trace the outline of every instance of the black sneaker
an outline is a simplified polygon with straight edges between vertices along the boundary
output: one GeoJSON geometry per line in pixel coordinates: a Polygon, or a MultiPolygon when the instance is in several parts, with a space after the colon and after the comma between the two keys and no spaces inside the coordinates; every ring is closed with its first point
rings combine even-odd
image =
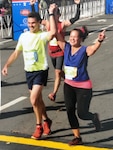
{"type": "Polygon", "coordinates": [[[77,137],[75,138],[67,144],[71,145],[69,146],[78,145],[83,145],[82,138],[80,136],[79,138],[77,137]]]}
{"type": "Polygon", "coordinates": [[[95,129],[97,132],[100,131],[101,127],[100,120],[99,121],[99,116],[96,112],[94,115],[93,123],[95,127],[95,129]]]}

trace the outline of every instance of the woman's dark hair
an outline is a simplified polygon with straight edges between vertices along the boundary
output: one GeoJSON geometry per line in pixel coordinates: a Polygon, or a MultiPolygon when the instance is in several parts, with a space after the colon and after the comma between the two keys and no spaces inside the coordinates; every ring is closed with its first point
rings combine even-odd
{"type": "Polygon", "coordinates": [[[72,30],[75,30],[79,32],[79,37],[82,38],[83,43],[87,37],[89,33],[86,26],[82,26],[81,28],[76,28],[72,30]]]}
{"type": "Polygon", "coordinates": [[[32,12],[28,14],[28,18],[36,18],[36,20],[41,22],[42,20],[39,13],[37,12],[32,12]]]}

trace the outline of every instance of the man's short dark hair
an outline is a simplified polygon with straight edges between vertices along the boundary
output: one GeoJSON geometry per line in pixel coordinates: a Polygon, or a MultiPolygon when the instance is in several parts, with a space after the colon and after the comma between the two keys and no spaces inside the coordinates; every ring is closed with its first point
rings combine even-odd
{"type": "Polygon", "coordinates": [[[28,14],[28,18],[36,18],[36,20],[41,22],[42,20],[39,13],[37,12],[32,12],[28,14]]]}

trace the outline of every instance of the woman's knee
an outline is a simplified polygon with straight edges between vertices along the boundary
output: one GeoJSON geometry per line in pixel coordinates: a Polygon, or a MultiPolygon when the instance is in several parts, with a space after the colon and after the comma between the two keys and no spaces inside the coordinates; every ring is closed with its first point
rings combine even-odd
{"type": "Polygon", "coordinates": [[[86,113],[82,111],[82,112],[77,111],[78,117],[83,120],[85,119],[86,113]]]}
{"type": "Polygon", "coordinates": [[[68,115],[69,114],[70,115],[71,113],[71,115],[75,114],[75,108],[71,107],[67,107],[66,110],[68,115]]]}

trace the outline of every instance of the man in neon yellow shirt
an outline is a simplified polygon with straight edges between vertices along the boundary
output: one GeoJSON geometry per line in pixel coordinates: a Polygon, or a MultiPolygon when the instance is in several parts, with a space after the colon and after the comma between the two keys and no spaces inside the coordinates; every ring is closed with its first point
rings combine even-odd
{"type": "Polygon", "coordinates": [[[51,130],[50,128],[52,123],[52,122],[48,117],[45,110],[45,106],[42,97],[42,90],[44,85],[46,85],[47,81],[48,70],[48,66],[45,49],[46,45],[46,43],[52,39],[56,32],[56,30],[54,18],[54,13],[53,13],[56,6],[55,4],[51,4],[49,8],[50,24],[51,24],[49,32],[43,32],[40,30],[40,26],[41,20],[40,15],[37,13],[33,12],[28,15],[28,23],[29,31],[26,32],[21,34],[20,36],[15,50],[11,55],[4,66],[2,70],[2,73],[4,76],[7,75],[8,71],[8,67],[17,59],[21,52],[23,52],[24,62],[24,68],[26,72],[26,77],[30,94],[30,100],[33,107],[34,112],[36,117],[36,129],[32,136],[31,137],[35,139],[39,139],[40,138],[42,134],[46,135],[50,134],[51,130]],[[42,126],[42,120],[44,121],[42,126]]]}

